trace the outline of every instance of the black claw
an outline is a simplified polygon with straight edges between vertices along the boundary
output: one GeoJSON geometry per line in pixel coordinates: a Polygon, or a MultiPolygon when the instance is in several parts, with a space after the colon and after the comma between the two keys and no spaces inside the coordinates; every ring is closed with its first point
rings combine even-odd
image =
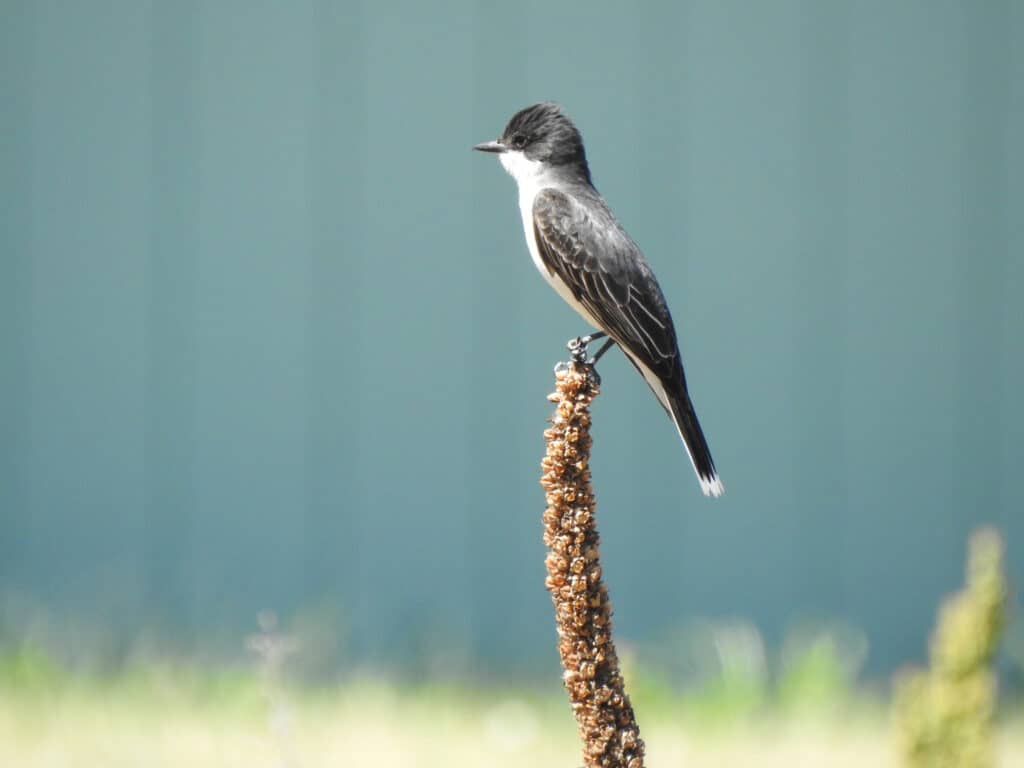
{"type": "Polygon", "coordinates": [[[590,341],[590,337],[577,337],[567,342],[567,348],[571,355],[573,361],[579,363],[587,363],[588,346],[590,341]]]}

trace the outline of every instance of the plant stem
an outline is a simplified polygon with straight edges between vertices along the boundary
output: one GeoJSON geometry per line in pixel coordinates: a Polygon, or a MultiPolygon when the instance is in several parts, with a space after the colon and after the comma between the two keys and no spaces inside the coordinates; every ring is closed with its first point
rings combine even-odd
{"type": "Polygon", "coordinates": [[[612,636],[610,599],[602,577],[589,462],[591,443],[589,406],[598,393],[598,380],[591,366],[574,363],[556,368],[556,392],[548,397],[556,406],[550,428],[545,431],[547,450],[542,466],[547,507],[544,513],[544,541],[548,548],[546,584],[554,604],[564,682],[580,732],[585,764],[591,768],[643,768],[644,747],[630,701],[626,693],[612,636]]]}

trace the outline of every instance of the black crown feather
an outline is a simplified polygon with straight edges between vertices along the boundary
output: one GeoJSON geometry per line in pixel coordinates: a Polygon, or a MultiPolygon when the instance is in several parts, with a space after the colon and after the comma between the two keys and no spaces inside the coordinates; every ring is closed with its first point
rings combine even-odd
{"type": "Polygon", "coordinates": [[[522,150],[527,157],[553,165],[575,166],[590,183],[590,175],[581,134],[574,124],[562,111],[561,107],[553,102],[542,102],[522,109],[510,119],[502,135],[502,142],[513,149],[522,150]]]}

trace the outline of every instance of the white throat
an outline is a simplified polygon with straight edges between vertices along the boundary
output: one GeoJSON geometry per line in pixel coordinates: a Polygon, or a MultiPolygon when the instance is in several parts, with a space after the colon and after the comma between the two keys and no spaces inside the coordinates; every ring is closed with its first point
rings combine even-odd
{"type": "Polygon", "coordinates": [[[523,152],[511,150],[499,155],[500,162],[505,169],[515,180],[518,186],[520,207],[524,222],[524,228],[529,222],[528,242],[532,233],[532,207],[534,199],[539,191],[552,185],[553,179],[550,170],[540,161],[527,158],[523,152]]]}
{"type": "Polygon", "coordinates": [[[544,174],[544,166],[540,161],[528,159],[522,151],[510,150],[499,155],[500,162],[505,169],[516,181],[520,186],[532,179],[544,174]]]}

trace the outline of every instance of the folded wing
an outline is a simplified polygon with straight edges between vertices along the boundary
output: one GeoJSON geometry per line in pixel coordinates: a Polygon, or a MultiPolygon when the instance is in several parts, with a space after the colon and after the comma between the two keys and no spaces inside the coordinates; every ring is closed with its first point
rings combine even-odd
{"type": "Polygon", "coordinates": [[[559,277],[601,325],[603,329],[627,351],[644,363],[661,379],[670,381],[682,376],[676,337],[671,317],[662,293],[639,249],[608,213],[607,221],[595,222],[585,209],[565,193],[552,189],[544,189],[536,196],[533,207],[535,235],[540,255],[550,273],[559,277]]]}

